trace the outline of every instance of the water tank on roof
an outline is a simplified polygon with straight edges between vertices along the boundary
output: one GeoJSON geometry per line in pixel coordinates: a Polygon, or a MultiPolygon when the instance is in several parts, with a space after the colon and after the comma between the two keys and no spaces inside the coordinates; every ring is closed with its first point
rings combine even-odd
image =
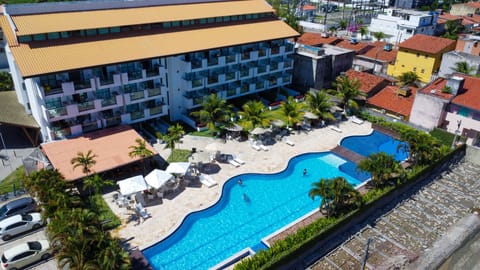
{"type": "Polygon", "coordinates": [[[387,43],[387,44],[384,45],[384,51],[391,51],[392,49],[392,44],[387,43]]]}
{"type": "Polygon", "coordinates": [[[357,44],[358,43],[356,38],[352,38],[350,41],[351,44],[357,44]]]}

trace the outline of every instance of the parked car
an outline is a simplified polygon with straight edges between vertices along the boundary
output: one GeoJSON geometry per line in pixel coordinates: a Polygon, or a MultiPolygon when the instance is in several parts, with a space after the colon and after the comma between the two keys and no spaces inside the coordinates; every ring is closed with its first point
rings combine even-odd
{"type": "Polygon", "coordinates": [[[1,258],[1,265],[2,269],[7,270],[14,270],[19,269],[32,264],[38,261],[47,259],[51,256],[50,243],[46,240],[39,240],[37,241],[33,241],[22,243],[4,251],[4,252],[1,258]]]}
{"type": "Polygon", "coordinates": [[[6,241],[10,239],[16,235],[33,229],[37,229],[43,226],[44,222],[40,213],[30,213],[28,214],[16,215],[5,219],[0,222],[0,235],[2,240],[6,241]]]}
{"type": "Polygon", "coordinates": [[[23,197],[25,198],[20,198],[9,202],[0,207],[0,220],[2,220],[10,216],[32,212],[36,210],[37,206],[33,198],[31,197],[23,197]]]}

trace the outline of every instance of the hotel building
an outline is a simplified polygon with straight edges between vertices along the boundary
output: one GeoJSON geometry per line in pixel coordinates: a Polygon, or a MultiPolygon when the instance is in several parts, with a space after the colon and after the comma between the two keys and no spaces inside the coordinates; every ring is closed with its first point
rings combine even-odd
{"type": "Polygon", "coordinates": [[[298,36],[297,32],[276,17],[272,8],[264,0],[200,1],[192,0],[140,1],[98,1],[5,5],[0,21],[6,42],[6,53],[19,101],[40,125],[43,141],[51,141],[121,124],[131,124],[158,119],[164,117],[171,121],[181,120],[193,126],[197,125],[188,113],[199,108],[207,94],[216,93],[222,98],[228,99],[278,88],[292,83],[294,45],[289,39],[298,36]]]}

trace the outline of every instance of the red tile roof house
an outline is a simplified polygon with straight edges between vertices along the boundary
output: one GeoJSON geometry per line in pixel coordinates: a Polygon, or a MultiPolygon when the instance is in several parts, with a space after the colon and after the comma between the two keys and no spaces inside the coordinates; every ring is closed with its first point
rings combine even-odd
{"type": "Polygon", "coordinates": [[[317,46],[321,44],[324,44],[335,45],[344,39],[336,37],[322,37],[322,35],[317,33],[305,32],[300,36],[296,42],[302,44],[310,46],[317,46]]]}
{"type": "Polygon", "coordinates": [[[366,97],[369,98],[371,97],[387,86],[392,82],[385,78],[368,73],[364,72],[357,71],[350,69],[344,74],[350,79],[354,78],[360,81],[360,91],[365,94],[366,97]]]}
{"type": "Polygon", "coordinates": [[[428,129],[432,129],[435,127],[441,127],[452,133],[458,132],[467,137],[467,144],[480,146],[480,78],[473,77],[462,74],[456,74],[449,78],[438,78],[434,81],[418,91],[417,95],[415,99],[410,118],[410,122],[428,129]],[[445,92],[448,86],[449,93],[445,92]]]}
{"type": "Polygon", "coordinates": [[[382,113],[384,113],[391,117],[396,118],[402,120],[409,120],[410,114],[413,104],[417,90],[417,88],[413,86],[404,87],[396,86],[386,86],[375,95],[367,100],[367,106],[382,113]]]}
{"type": "Polygon", "coordinates": [[[368,69],[372,69],[374,73],[379,73],[386,74],[389,64],[393,64],[396,58],[398,50],[394,49],[391,45],[385,42],[376,41],[368,44],[370,45],[366,51],[356,55],[356,57],[354,61],[354,65],[364,67],[368,69]]]}

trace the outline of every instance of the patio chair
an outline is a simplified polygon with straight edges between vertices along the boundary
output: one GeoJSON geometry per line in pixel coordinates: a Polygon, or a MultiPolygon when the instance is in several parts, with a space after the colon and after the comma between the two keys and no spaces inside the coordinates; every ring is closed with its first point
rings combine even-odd
{"type": "Polygon", "coordinates": [[[228,161],[228,163],[236,167],[239,167],[241,164],[237,162],[232,158],[230,158],[226,161],[228,161]]]}
{"type": "Polygon", "coordinates": [[[151,217],[150,213],[148,213],[146,207],[145,209],[141,203],[139,203],[135,205],[135,210],[138,215],[144,219],[151,217]]]}
{"type": "Polygon", "coordinates": [[[238,157],[234,155],[233,156],[233,161],[234,161],[242,165],[246,164],[244,163],[246,162],[242,160],[238,157]]]}
{"type": "Polygon", "coordinates": [[[295,143],[294,142],[289,140],[289,139],[285,137],[281,140],[288,145],[293,146],[295,146],[295,143]]]}

